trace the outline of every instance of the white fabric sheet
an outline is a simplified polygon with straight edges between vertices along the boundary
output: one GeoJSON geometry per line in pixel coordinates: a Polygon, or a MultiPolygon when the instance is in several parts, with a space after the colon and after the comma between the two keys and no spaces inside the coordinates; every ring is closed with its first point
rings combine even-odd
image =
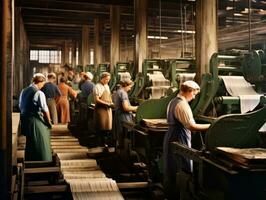
{"type": "Polygon", "coordinates": [[[251,111],[259,104],[260,98],[261,95],[256,92],[253,88],[251,84],[246,81],[243,76],[219,76],[221,77],[223,81],[227,91],[231,96],[235,96],[240,98],[240,105],[241,113],[245,113],[249,111],[251,111]]]}

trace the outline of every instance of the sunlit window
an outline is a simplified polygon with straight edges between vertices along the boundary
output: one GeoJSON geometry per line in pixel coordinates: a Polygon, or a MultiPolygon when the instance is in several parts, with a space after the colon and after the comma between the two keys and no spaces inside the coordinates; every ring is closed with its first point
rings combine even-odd
{"type": "Polygon", "coordinates": [[[72,48],[70,48],[69,51],[69,64],[72,64],[72,48]]]}
{"type": "Polygon", "coordinates": [[[55,50],[30,50],[30,60],[33,61],[38,61],[40,63],[45,63],[60,64],[61,62],[61,51],[55,50]]]}
{"type": "Polygon", "coordinates": [[[35,61],[38,60],[38,50],[30,50],[30,59],[31,61],[35,61]]]}
{"type": "Polygon", "coordinates": [[[94,64],[94,50],[92,49],[90,49],[90,64],[94,64]]]}

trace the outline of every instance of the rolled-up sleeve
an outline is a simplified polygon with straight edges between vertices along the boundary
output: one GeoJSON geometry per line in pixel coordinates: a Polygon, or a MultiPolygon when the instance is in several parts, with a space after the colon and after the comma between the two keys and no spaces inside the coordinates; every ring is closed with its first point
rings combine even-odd
{"type": "Polygon", "coordinates": [[[196,123],[195,122],[192,111],[189,105],[186,101],[181,101],[183,102],[178,103],[175,108],[175,115],[178,120],[187,128],[188,128],[192,125],[196,123]]]}

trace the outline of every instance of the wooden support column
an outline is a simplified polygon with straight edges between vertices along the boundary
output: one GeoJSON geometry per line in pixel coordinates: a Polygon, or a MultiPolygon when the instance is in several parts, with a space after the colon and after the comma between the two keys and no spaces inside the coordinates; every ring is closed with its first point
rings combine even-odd
{"type": "Polygon", "coordinates": [[[64,63],[68,65],[70,65],[69,60],[69,52],[70,48],[69,50],[70,47],[69,42],[70,41],[66,40],[64,42],[64,63]]]}
{"type": "Polygon", "coordinates": [[[110,61],[111,73],[112,71],[113,73],[115,64],[119,61],[120,57],[120,6],[111,6],[110,9],[111,32],[111,36],[110,59],[111,57],[110,61]]]}
{"type": "Polygon", "coordinates": [[[88,25],[84,25],[82,29],[82,47],[81,51],[82,59],[82,66],[84,67],[90,63],[89,60],[90,51],[89,46],[89,27],[88,25]]]}
{"type": "Polygon", "coordinates": [[[103,34],[101,34],[102,30],[102,25],[99,18],[95,18],[94,21],[94,66],[97,67],[101,62],[102,64],[102,44],[100,40],[100,36],[103,34]]]}
{"type": "Polygon", "coordinates": [[[142,71],[142,64],[143,60],[147,58],[147,22],[148,4],[148,0],[135,0],[135,14],[134,12],[135,20],[135,28],[136,32],[135,33],[135,50],[134,54],[135,58],[135,66],[137,70],[135,71],[140,72],[142,71]]]}
{"type": "Polygon", "coordinates": [[[72,41],[72,45],[71,43],[72,47],[72,67],[75,68],[76,66],[76,41],[72,41]]]}
{"type": "Polygon", "coordinates": [[[214,53],[218,51],[217,38],[217,18],[216,1],[212,0],[197,0],[196,3],[196,64],[197,68],[196,75],[196,79],[199,83],[201,80],[201,76],[204,74],[209,72],[209,62],[212,55],[214,53]]]}
{"type": "Polygon", "coordinates": [[[14,26],[14,0],[2,0],[0,6],[1,12],[1,40],[0,44],[1,46],[0,50],[1,54],[0,67],[1,72],[0,74],[1,78],[0,95],[1,96],[0,101],[0,114],[1,112],[0,119],[0,169],[0,176],[1,174],[0,183],[0,199],[11,199],[11,188],[12,166],[12,114],[11,116],[12,108],[12,94],[13,90],[12,85],[13,73],[12,73],[14,61],[14,30],[14,26]]]}

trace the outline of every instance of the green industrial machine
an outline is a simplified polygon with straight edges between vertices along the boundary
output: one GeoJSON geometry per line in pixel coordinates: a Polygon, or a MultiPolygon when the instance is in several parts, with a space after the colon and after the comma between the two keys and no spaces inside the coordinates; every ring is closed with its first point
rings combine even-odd
{"type": "MultiPolygon", "coordinates": [[[[265,107],[248,114],[238,114],[224,115],[228,113],[239,113],[239,98],[231,99],[222,105],[216,102],[217,97],[226,96],[220,75],[243,75],[250,78],[245,78],[256,85],[256,89],[263,88],[263,81],[265,81],[265,67],[263,60],[263,54],[259,51],[255,51],[250,53],[218,54],[214,54],[210,62],[210,73],[204,75],[202,79],[200,95],[192,102],[191,107],[197,120],[204,122],[210,122],[213,124],[206,134],[206,140],[213,140],[210,142],[206,142],[207,148],[216,141],[230,144],[243,144],[243,147],[258,147],[258,141],[263,141],[258,139],[257,128],[262,125],[265,120],[265,107]],[[218,113],[213,114],[211,111],[215,108],[218,109],[218,113]],[[254,73],[248,72],[251,66],[254,73]],[[236,105],[230,107],[231,101],[236,105]],[[251,74],[256,74],[257,79],[251,74]],[[216,116],[221,116],[216,120],[216,116]],[[238,138],[240,140],[234,141],[238,138]]],[[[133,162],[144,162],[150,178],[153,182],[161,181],[162,176],[161,172],[162,166],[162,154],[163,138],[168,128],[160,128],[149,127],[143,124],[143,119],[166,119],[167,104],[178,94],[177,90],[169,96],[159,99],[150,99],[143,102],[137,110],[134,123],[130,123],[124,124],[128,131],[126,138],[125,152],[128,152],[126,158],[133,162]]],[[[160,61],[162,67],[157,71],[162,71],[166,78],[170,79],[173,85],[177,85],[176,74],[186,72],[195,72],[195,61],[192,59],[178,59],[176,60],[160,61]],[[183,64],[186,65],[184,69],[178,66],[183,64]]],[[[174,145],[178,149],[178,153],[192,158],[199,163],[203,163],[202,157],[205,152],[194,149],[189,149],[181,146],[181,150],[174,145]]],[[[145,77],[149,71],[153,71],[151,65],[157,65],[157,60],[150,61],[146,60],[143,64],[143,83],[138,87],[144,90],[149,80],[145,77]]],[[[192,143],[202,149],[201,142],[204,138],[196,137],[192,143]]],[[[203,177],[201,170],[198,179],[203,177]]],[[[261,102],[266,101],[263,96],[261,102]]],[[[137,94],[142,96],[142,91],[137,94]]],[[[230,192],[225,195],[232,195],[230,192]]],[[[211,194],[205,194],[211,197],[211,194]]],[[[226,177],[231,175],[225,174],[226,177]]]]}
{"type": "Polygon", "coordinates": [[[246,80],[255,85],[255,88],[257,92],[263,93],[263,86],[265,86],[266,78],[265,69],[266,71],[266,65],[263,64],[264,54],[260,51],[253,51],[249,53],[243,53],[235,55],[229,54],[220,54],[216,53],[212,55],[210,62],[210,73],[203,75],[201,83],[201,92],[197,98],[197,99],[193,101],[191,106],[193,111],[194,115],[199,116],[199,115],[210,116],[219,116],[224,114],[235,113],[240,113],[240,101],[239,97],[235,97],[229,96],[225,88],[224,84],[222,80],[219,76],[222,75],[226,75],[230,76],[235,75],[239,75],[244,76],[246,80]]]}
{"type": "Polygon", "coordinates": [[[100,81],[100,74],[103,72],[110,72],[110,64],[108,63],[100,63],[97,68],[96,71],[96,73],[94,75],[94,80],[92,80],[96,83],[100,81]]]}
{"type": "Polygon", "coordinates": [[[244,114],[230,114],[221,116],[215,119],[214,120],[205,135],[205,142],[202,147],[197,149],[193,148],[189,148],[176,142],[171,145],[176,154],[182,155],[193,160],[194,162],[194,172],[193,174],[194,182],[197,186],[195,191],[200,199],[234,200],[247,200],[249,199],[264,200],[266,196],[266,185],[265,181],[266,175],[266,155],[260,152],[266,152],[265,137],[265,130],[260,132],[259,130],[266,121],[266,110],[265,97],[261,97],[261,104],[260,108],[252,112],[244,114]],[[229,153],[221,151],[221,149],[230,149],[229,153]],[[237,151],[246,153],[231,153],[237,151]],[[246,156],[247,152],[253,152],[247,156],[246,156]]]}
{"type": "Polygon", "coordinates": [[[148,172],[148,178],[154,183],[162,181],[162,155],[163,139],[167,129],[166,127],[159,127],[157,128],[145,126],[143,123],[143,119],[165,119],[167,107],[170,101],[176,96],[178,91],[176,91],[169,96],[159,99],[152,99],[144,101],[138,108],[135,117],[135,121],[132,123],[126,123],[122,125],[129,131],[125,138],[125,144],[124,149],[120,150],[127,153],[123,158],[129,160],[133,166],[137,163],[143,163],[139,166],[142,166],[143,170],[148,172]]]}
{"type": "Polygon", "coordinates": [[[96,72],[96,70],[94,64],[88,64],[90,65],[86,65],[84,70],[86,71],[84,72],[90,72],[94,75],[96,72]]]}
{"type": "Polygon", "coordinates": [[[178,83],[180,82],[178,75],[178,74],[189,73],[196,73],[196,62],[194,58],[180,58],[176,59],[170,59],[166,61],[168,66],[167,68],[167,72],[165,76],[165,77],[171,81],[171,86],[178,87],[179,87],[178,83]]]}
{"type": "Polygon", "coordinates": [[[166,74],[167,70],[167,64],[165,60],[157,59],[145,59],[142,64],[142,72],[137,74],[135,77],[134,84],[134,85],[129,93],[129,97],[131,101],[138,102],[142,102],[147,99],[149,98],[149,93],[152,92],[148,89],[151,85],[151,81],[149,80],[148,73],[159,72],[163,72],[161,73],[166,74]]]}
{"type": "Polygon", "coordinates": [[[114,76],[113,81],[111,87],[110,86],[111,91],[115,90],[117,85],[121,80],[121,74],[124,73],[129,73],[130,75],[130,79],[132,79],[134,80],[133,74],[134,76],[134,69],[133,62],[117,62],[115,66],[113,75],[111,76],[114,76]]]}
{"type": "Polygon", "coordinates": [[[175,142],[171,145],[177,154],[194,160],[194,171],[193,175],[194,181],[197,185],[196,195],[201,199],[235,200],[236,199],[256,199],[261,200],[266,198],[266,186],[265,182],[266,174],[266,156],[263,160],[260,153],[254,154],[247,158],[240,154],[229,154],[225,151],[220,150],[226,147],[233,151],[250,151],[259,152],[264,151],[259,148],[266,148],[265,139],[265,130],[258,130],[263,126],[266,121],[266,98],[262,95],[259,103],[255,110],[248,113],[240,114],[240,101],[239,97],[233,97],[228,95],[220,75],[234,76],[244,76],[247,81],[253,84],[257,92],[265,93],[265,59],[263,51],[246,52],[225,54],[214,53],[210,61],[210,73],[203,75],[201,85],[201,94],[192,102],[191,107],[197,120],[212,123],[206,133],[197,134],[193,134],[192,141],[192,149],[175,142]],[[260,157],[260,159],[255,158],[260,157]]]}
{"type": "Polygon", "coordinates": [[[117,62],[115,67],[114,72],[117,78],[118,82],[119,82],[120,79],[119,74],[119,73],[124,72],[128,72],[131,76],[132,79],[136,78],[133,76],[135,76],[134,73],[134,69],[133,62],[117,62]]]}
{"type": "Polygon", "coordinates": [[[167,74],[168,66],[166,60],[160,59],[145,59],[142,64],[142,71],[144,79],[144,84],[143,88],[141,92],[141,98],[145,99],[149,99],[150,97],[152,82],[148,74],[154,74],[157,72],[161,72],[164,76],[165,77],[166,72],[167,74]]]}

